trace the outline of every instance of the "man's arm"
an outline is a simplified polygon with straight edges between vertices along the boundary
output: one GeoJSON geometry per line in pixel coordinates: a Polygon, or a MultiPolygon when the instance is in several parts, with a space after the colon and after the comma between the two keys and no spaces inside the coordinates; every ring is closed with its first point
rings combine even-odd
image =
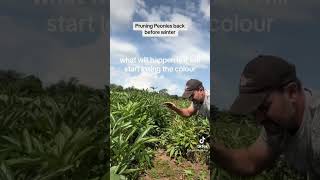
{"type": "Polygon", "coordinates": [[[170,102],[165,102],[164,104],[169,108],[174,111],[181,116],[185,117],[189,117],[195,114],[198,111],[193,107],[192,103],[188,108],[180,108],[176,107],[176,105],[170,102]]]}
{"type": "Polygon", "coordinates": [[[259,137],[252,145],[247,148],[237,149],[227,149],[224,145],[217,143],[211,143],[211,151],[214,163],[215,162],[223,168],[232,173],[237,174],[243,176],[252,176],[258,174],[273,163],[279,155],[279,153],[277,153],[263,140],[259,137]]]}

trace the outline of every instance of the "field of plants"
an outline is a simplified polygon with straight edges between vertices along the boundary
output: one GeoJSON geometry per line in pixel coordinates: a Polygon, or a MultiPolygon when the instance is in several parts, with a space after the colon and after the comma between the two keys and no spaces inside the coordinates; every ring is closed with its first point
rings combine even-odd
{"type": "Polygon", "coordinates": [[[68,81],[61,81],[44,88],[42,82],[36,77],[32,75],[26,76],[13,71],[0,71],[0,180],[7,180],[100,180],[103,176],[107,177],[107,158],[105,149],[106,129],[106,105],[107,99],[106,94],[106,90],[98,90],[79,84],[75,78],[72,78],[68,81]]]}
{"type": "Polygon", "coordinates": [[[256,177],[238,177],[228,173],[213,163],[211,171],[211,179],[209,175],[209,151],[201,151],[198,146],[200,137],[214,136],[218,140],[224,143],[227,147],[234,148],[244,147],[250,144],[255,140],[259,133],[260,127],[255,124],[252,117],[231,115],[227,112],[221,111],[214,107],[210,108],[214,113],[214,121],[209,124],[209,120],[202,117],[182,118],[177,115],[162,105],[163,102],[170,101],[175,103],[180,107],[188,107],[190,103],[176,96],[171,96],[167,94],[165,90],[156,91],[138,90],[134,88],[129,88],[125,89],[120,86],[115,85],[111,85],[110,96],[110,114],[111,122],[110,126],[111,156],[111,162],[110,177],[115,180],[122,179],[195,179],[240,180],[244,179],[261,180],[275,180],[304,179],[306,178],[298,174],[293,170],[280,158],[273,167],[264,171],[256,177]],[[202,168],[195,168],[198,166],[202,168]],[[205,171],[203,167],[207,168],[205,171]]]}
{"type": "MultiPolygon", "coordinates": [[[[199,148],[200,138],[212,136],[232,148],[243,147],[254,141],[259,132],[259,128],[250,117],[242,116],[234,116],[213,107],[215,121],[209,124],[209,120],[199,116],[195,116],[191,118],[182,118],[164,106],[162,102],[171,101],[181,107],[188,107],[190,102],[175,96],[170,96],[165,89],[158,91],[139,90],[132,88],[123,89],[121,86],[111,85],[109,98],[107,89],[94,89],[81,84],[74,78],[44,87],[41,81],[36,77],[32,75],[27,76],[13,71],[0,71],[0,180],[91,180],[152,179],[216,179],[220,180],[254,179],[258,180],[291,179],[307,179],[303,176],[300,176],[290,168],[280,159],[274,166],[255,177],[245,178],[235,176],[224,171],[213,163],[211,171],[211,178],[209,178],[209,151],[199,148]]],[[[207,142],[201,145],[208,146],[207,142]]]]}
{"type": "MultiPolygon", "coordinates": [[[[143,179],[143,175],[148,170],[155,166],[155,154],[163,150],[168,157],[175,159],[178,163],[187,160],[197,163],[205,164],[209,159],[209,151],[198,152],[189,150],[196,150],[199,143],[200,136],[209,136],[209,124],[208,120],[201,117],[193,117],[188,119],[180,117],[165,107],[162,103],[168,101],[174,102],[180,107],[185,107],[190,106],[188,102],[175,96],[169,96],[165,90],[150,92],[146,90],[139,90],[132,88],[123,89],[122,87],[113,85],[111,88],[110,98],[111,108],[111,130],[110,134],[111,142],[111,179],[135,179],[139,178],[143,179]]],[[[190,171],[181,172],[186,177],[192,178],[199,175],[190,171]]],[[[152,178],[156,179],[164,176],[162,176],[153,172],[152,178]]],[[[172,179],[179,174],[172,174],[165,178],[172,179]]],[[[208,175],[208,170],[202,174],[206,173],[208,175]]]]}

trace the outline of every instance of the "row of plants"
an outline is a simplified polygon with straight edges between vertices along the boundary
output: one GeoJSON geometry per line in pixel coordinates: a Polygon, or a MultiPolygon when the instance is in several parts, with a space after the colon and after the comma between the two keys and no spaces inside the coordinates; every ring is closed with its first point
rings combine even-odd
{"type": "Polygon", "coordinates": [[[0,78],[0,180],[65,180],[75,179],[80,180],[90,179],[95,180],[106,179],[108,170],[107,161],[107,154],[105,148],[107,127],[105,123],[107,104],[107,89],[96,89],[79,84],[75,78],[72,78],[68,81],[61,81],[44,88],[42,82],[34,76],[28,76],[12,71],[0,71],[0,78]]]}
{"type": "MultiPolygon", "coordinates": [[[[202,117],[197,116],[190,118],[183,118],[172,112],[162,105],[163,102],[170,101],[175,103],[180,107],[187,107],[191,103],[181,98],[170,96],[163,91],[158,91],[140,90],[133,88],[127,88],[125,89],[120,86],[112,85],[110,91],[110,106],[111,130],[110,134],[111,142],[111,179],[136,179],[148,169],[153,166],[153,160],[155,152],[159,149],[164,149],[167,155],[179,161],[181,158],[194,162],[202,162],[208,164],[209,156],[209,151],[197,151],[200,137],[208,137],[212,136],[225,144],[228,148],[239,148],[248,146],[255,141],[259,134],[261,129],[250,116],[236,116],[213,107],[212,109],[214,117],[209,125],[209,120],[202,117]]],[[[211,174],[211,179],[224,179],[228,180],[241,179],[269,180],[274,179],[305,179],[305,177],[297,173],[287,165],[281,156],[274,166],[253,177],[240,177],[227,172],[214,163],[210,166],[211,174]]],[[[190,169],[186,173],[192,174],[191,179],[194,177],[190,169]]],[[[206,142],[205,145],[210,145],[206,142]]]]}
{"type": "MultiPolygon", "coordinates": [[[[198,151],[199,139],[203,136],[207,138],[211,136],[222,142],[229,148],[242,148],[248,146],[255,141],[259,134],[261,129],[250,116],[238,116],[232,115],[226,111],[222,111],[212,106],[213,118],[211,122],[207,119],[197,116],[188,119],[183,118],[172,112],[162,105],[163,102],[170,101],[175,103],[180,107],[187,107],[191,103],[181,98],[170,96],[162,91],[138,90],[134,88],[129,88],[125,89],[119,86],[111,85],[111,125],[111,177],[119,179],[137,179],[140,175],[153,166],[153,160],[154,154],[157,149],[164,149],[167,155],[177,160],[182,158],[194,162],[201,162],[209,164],[208,162],[210,158],[208,151],[198,151]]],[[[267,180],[276,179],[305,179],[306,177],[299,174],[288,166],[281,156],[274,166],[253,177],[240,177],[227,172],[212,162],[211,170],[211,179],[234,180],[251,179],[258,180],[263,179],[267,180]]],[[[191,179],[195,177],[188,170],[191,179]]]]}
{"type": "Polygon", "coordinates": [[[124,89],[121,87],[113,85],[110,92],[111,120],[111,130],[110,134],[111,142],[111,177],[121,179],[136,179],[148,169],[152,167],[155,151],[159,149],[164,149],[171,158],[184,158],[194,160],[194,154],[187,153],[190,150],[196,150],[199,143],[199,139],[198,134],[209,136],[209,121],[202,117],[195,117],[187,119],[178,116],[162,104],[167,101],[172,101],[180,107],[186,107],[190,104],[186,100],[179,98],[170,96],[162,91],[158,92],[145,90],[140,90],[133,88],[124,89]]]}

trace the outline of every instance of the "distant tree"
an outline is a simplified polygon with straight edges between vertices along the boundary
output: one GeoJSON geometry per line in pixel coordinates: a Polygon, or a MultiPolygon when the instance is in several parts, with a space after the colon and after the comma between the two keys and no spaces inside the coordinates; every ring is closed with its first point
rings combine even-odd
{"type": "Polygon", "coordinates": [[[21,92],[24,92],[28,94],[36,94],[40,93],[44,91],[43,89],[41,80],[37,77],[33,75],[30,75],[25,77],[21,79],[20,79],[16,82],[18,90],[21,92]]]}
{"type": "Polygon", "coordinates": [[[74,93],[78,90],[80,89],[79,81],[77,78],[73,77],[72,77],[68,79],[70,80],[64,81],[66,80],[61,80],[56,83],[51,85],[47,88],[50,93],[56,94],[63,93],[63,94],[74,93]]]}
{"type": "Polygon", "coordinates": [[[110,88],[115,90],[122,91],[124,88],[120,85],[112,84],[111,83],[110,88]]]}
{"type": "Polygon", "coordinates": [[[70,77],[67,83],[67,86],[74,87],[76,87],[79,83],[79,79],[75,77],[71,77],[71,79],[70,77]]]}
{"type": "Polygon", "coordinates": [[[17,72],[13,70],[9,70],[5,71],[6,70],[0,70],[0,81],[5,81],[7,82],[17,80],[23,77],[23,74],[17,72]]]}
{"type": "Polygon", "coordinates": [[[177,95],[171,95],[170,97],[177,100],[179,99],[179,96],[177,95]]]}
{"type": "Polygon", "coordinates": [[[158,88],[156,87],[152,87],[154,86],[150,87],[150,90],[151,88],[153,92],[154,91],[158,88]]]}
{"type": "Polygon", "coordinates": [[[160,91],[159,89],[159,94],[165,95],[169,95],[168,92],[168,90],[166,89],[161,89],[160,91]]]}

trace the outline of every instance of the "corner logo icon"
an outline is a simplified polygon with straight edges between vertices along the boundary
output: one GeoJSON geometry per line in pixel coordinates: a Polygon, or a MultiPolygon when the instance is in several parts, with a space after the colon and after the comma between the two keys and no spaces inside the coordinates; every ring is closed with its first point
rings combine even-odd
{"type": "Polygon", "coordinates": [[[205,139],[202,135],[202,137],[199,141],[200,144],[204,144],[205,139]]]}

